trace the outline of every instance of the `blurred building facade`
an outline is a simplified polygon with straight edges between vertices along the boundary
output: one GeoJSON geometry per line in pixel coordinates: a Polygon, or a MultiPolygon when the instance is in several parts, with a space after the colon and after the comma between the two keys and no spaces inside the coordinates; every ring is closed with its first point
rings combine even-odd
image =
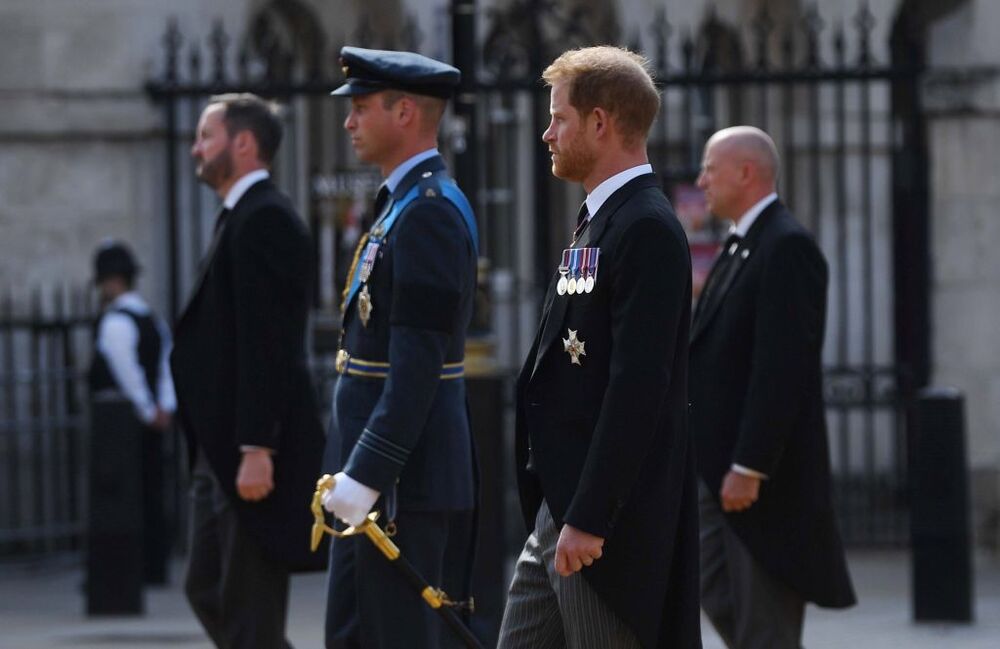
{"type": "MultiPolygon", "coordinates": [[[[917,385],[950,385],[967,394],[969,448],[978,541],[1000,548],[1000,347],[992,340],[1000,314],[1000,261],[991,249],[1000,243],[1000,221],[992,214],[1000,189],[992,177],[1000,166],[1000,39],[1000,5],[990,0],[617,0],[562,0],[552,4],[531,0],[91,0],[6,0],[0,7],[0,249],[0,289],[23,295],[32,287],[85,283],[91,250],[107,235],[129,240],[143,259],[142,289],[165,314],[185,295],[208,237],[217,200],[194,183],[185,147],[208,90],[296,85],[285,97],[288,136],[275,172],[315,231],[321,265],[316,298],[317,320],[333,319],[346,259],[364,221],[368,197],[378,179],[356,163],[340,127],[346,108],[322,95],[339,72],[334,55],[342,44],[414,49],[445,60],[453,57],[452,8],[475,7],[477,84],[466,89],[480,95],[471,121],[452,115],[442,136],[442,149],[454,158],[479,144],[477,205],[490,264],[490,317],[500,366],[514,368],[530,342],[544,279],[582,195],[535,173],[546,98],[522,83],[565,47],[601,42],[633,46],[676,75],[680,90],[665,92],[663,122],[656,126],[653,162],[666,176],[674,199],[694,223],[701,218],[690,186],[704,140],[713,130],[750,117],[774,134],[786,159],[782,189],[800,218],[815,229],[831,259],[833,277],[827,360],[829,367],[865,367],[872,385],[876,367],[897,368],[901,345],[926,346],[926,367],[907,367],[917,385]],[[832,73],[814,94],[809,80],[819,67],[835,68],[840,55],[858,75],[841,85],[832,73]],[[785,61],[800,72],[757,93],[752,74],[767,74],[785,61]],[[907,68],[921,68],[918,94],[907,98],[893,75],[907,68]],[[921,140],[901,150],[923,154],[900,157],[898,145],[912,124],[921,125],[921,140]],[[910,163],[924,165],[924,183],[893,180],[910,163]],[[905,243],[927,258],[911,265],[893,252],[905,243]],[[888,70],[867,93],[859,81],[872,68],[888,70]],[[688,72],[712,68],[716,81],[702,88],[688,72]],[[901,311],[893,307],[913,286],[926,288],[901,311]],[[906,228],[907,205],[914,207],[913,231],[906,228]]],[[[897,460],[898,422],[885,412],[846,410],[835,418],[835,462],[867,472],[897,460]]],[[[850,393],[854,378],[831,374],[850,393]]],[[[901,389],[895,378],[886,393],[901,389]]]]}

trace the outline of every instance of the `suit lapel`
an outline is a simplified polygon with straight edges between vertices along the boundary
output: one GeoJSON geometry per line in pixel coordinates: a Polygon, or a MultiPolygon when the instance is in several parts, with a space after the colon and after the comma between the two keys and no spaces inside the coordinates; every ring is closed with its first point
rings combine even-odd
{"type": "MultiPolygon", "coordinates": [[[[659,186],[654,174],[645,174],[630,181],[611,195],[592,218],[590,224],[573,247],[577,248],[594,247],[598,244],[614,214],[625,202],[641,189],[659,186]]],[[[532,377],[537,370],[550,345],[557,339],[564,320],[569,298],[557,299],[555,284],[559,277],[557,273],[550,281],[540,327],[541,333],[534,364],[532,371],[532,377]]]]}
{"type": "Polygon", "coordinates": [[[766,223],[780,208],[780,201],[775,200],[761,213],[747,234],[737,245],[732,261],[724,271],[724,276],[714,277],[723,255],[728,253],[724,250],[715,263],[709,277],[706,281],[706,285],[717,280],[718,284],[711,292],[706,303],[697,305],[690,341],[694,341],[704,330],[718,311],[724,301],[726,295],[736,279],[753,254],[762,231],[766,227],[766,223]]]}
{"type": "MultiPolygon", "coordinates": [[[[215,232],[208,248],[205,253],[199,266],[198,273],[194,282],[187,301],[178,320],[178,324],[182,321],[200,293],[205,280],[214,260],[219,245],[226,232],[236,217],[241,207],[251,194],[261,190],[266,186],[271,186],[271,181],[267,178],[251,185],[233,207],[226,219],[215,232]]],[[[220,207],[220,212],[225,207],[220,207]]]]}
{"type": "MultiPolygon", "coordinates": [[[[200,291],[201,288],[209,269],[219,243],[232,218],[232,213],[230,213],[222,224],[214,232],[213,237],[207,250],[203,257],[198,269],[198,274],[189,293],[189,298],[181,314],[186,312],[200,291]]],[[[222,210],[225,208],[220,208],[220,215],[222,210]]]]}

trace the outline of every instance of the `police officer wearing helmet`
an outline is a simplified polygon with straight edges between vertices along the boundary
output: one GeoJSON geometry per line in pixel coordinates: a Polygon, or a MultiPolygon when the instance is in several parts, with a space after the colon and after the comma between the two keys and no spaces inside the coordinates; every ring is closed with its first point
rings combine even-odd
{"type": "Polygon", "coordinates": [[[139,267],[128,247],[122,242],[110,240],[99,246],[94,258],[95,281],[103,308],[96,327],[95,349],[88,377],[91,394],[102,400],[127,399],[141,428],[140,440],[141,458],[134,458],[141,464],[143,580],[149,584],[165,584],[168,578],[169,538],[165,508],[163,435],[170,427],[176,404],[173,381],[168,366],[171,338],[168,327],[133,288],[139,267]]]}
{"type": "MultiPolygon", "coordinates": [[[[336,484],[323,501],[325,508],[347,524],[359,524],[374,507],[408,561],[433,585],[443,587],[453,600],[466,597],[475,497],[475,459],[466,403],[463,359],[465,335],[473,310],[478,236],[470,204],[448,174],[436,146],[439,122],[461,75],[455,67],[412,53],[343,47],[340,58],[347,80],[333,95],[350,98],[352,108],[344,124],[359,160],[378,166],[384,179],[375,201],[373,227],[360,242],[344,294],[341,350],[324,469],[335,474],[336,484]]],[[[439,619],[372,544],[363,538],[347,538],[332,543],[326,630],[326,647],[437,648],[455,642],[439,619]]]]}

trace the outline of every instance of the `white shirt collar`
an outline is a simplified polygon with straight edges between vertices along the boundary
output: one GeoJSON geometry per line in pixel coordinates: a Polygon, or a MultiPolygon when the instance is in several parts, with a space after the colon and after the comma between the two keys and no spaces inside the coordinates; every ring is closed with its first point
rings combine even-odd
{"type": "Polygon", "coordinates": [[[246,174],[236,181],[227,194],[223,202],[224,208],[232,210],[249,188],[258,182],[270,177],[269,171],[265,169],[257,169],[246,174]]]}
{"type": "Polygon", "coordinates": [[[777,200],[778,196],[776,192],[772,192],[756,203],[740,217],[736,224],[730,231],[731,234],[735,234],[741,238],[745,238],[753,224],[759,216],[773,201],[777,200]]]}
{"type": "Polygon", "coordinates": [[[415,155],[405,161],[399,165],[389,174],[384,183],[387,187],[390,193],[394,192],[403,179],[414,167],[428,159],[440,155],[437,148],[431,148],[415,155]]]}
{"type": "Polygon", "coordinates": [[[592,218],[612,194],[633,179],[641,175],[653,173],[651,165],[647,163],[627,169],[608,178],[598,185],[586,198],[587,209],[589,214],[588,218],[592,218]]]}

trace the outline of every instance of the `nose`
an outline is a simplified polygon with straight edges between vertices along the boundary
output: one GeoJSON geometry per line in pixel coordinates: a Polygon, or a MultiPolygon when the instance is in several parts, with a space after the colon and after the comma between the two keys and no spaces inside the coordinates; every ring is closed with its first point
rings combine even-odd
{"type": "Polygon", "coordinates": [[[200,145],[200,141],[196,139],[193,143],[190,150],[190,156],[197,158],[199,154],[200,145]]]}
{"type": "Polygon", "coordinates": [[[707,185],[705,178],[705,173],[702,171],[699,175],[696,181],[696,186],[700,189],[705,190],[707,185]]]}
{"type": "Polygon", "coordinates": [[[543,132],[542,137],[543,142],[550,143],[555,140],[553,130],[554,121],[550,123],[546,130],[543,132]]]}
{"type": "Polygon", "coordinates": [[[355,124],[354,113],[352,109],[348,114],[344,122],[344,128],[349,131],[353,129],[355,124]]]}

